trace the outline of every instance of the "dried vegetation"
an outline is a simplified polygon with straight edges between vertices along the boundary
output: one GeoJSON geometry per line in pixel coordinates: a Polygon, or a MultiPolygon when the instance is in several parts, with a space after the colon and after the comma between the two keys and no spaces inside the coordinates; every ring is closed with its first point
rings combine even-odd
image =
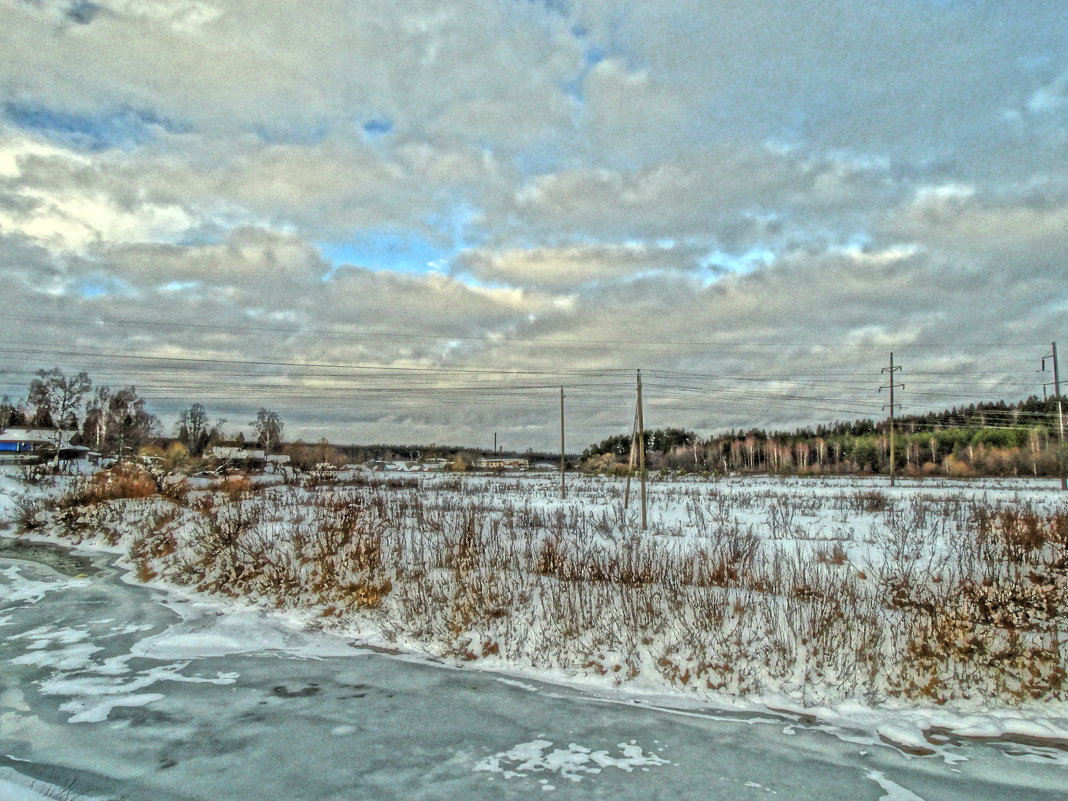
{"type": "Polygon", "coordinates": [[[859,696],[874,704],[893,696],[941,703],[962,698],[998,699],[1006,703],[1067,697],[1068,511],[1063,505],[1011,499],[994,503],[956,489],[898,496],[838,481],[807,494],[796,485],[666,482],[655,487],[656,509],[672,511],[644,533],[622,499],[622,482],[594,476],[575,483],[568,503],[555,502],[552,481],[450,478],[258,488],[245,478],[209,489],[166,488],[131,469],[98,474],[42,509],[20,507],[20,519],[68,537],[94,536],[125,545],[141,579],[161,578],[210,592],[253,597],[280,608],[310,608],[390,642],[462,660],[497,659],[516,667],[586,671],[622,682],[640,678],[682,687],[733,693],[790,692],[809,703],[859,696]]]}

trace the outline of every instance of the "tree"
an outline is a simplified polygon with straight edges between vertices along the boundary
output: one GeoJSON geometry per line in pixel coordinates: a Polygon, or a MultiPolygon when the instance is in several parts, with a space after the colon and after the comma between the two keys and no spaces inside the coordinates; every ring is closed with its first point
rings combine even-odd
{"type": "Polygon", "coordinates": [[[221,429],[226,420],[220,419],[211,427],[205,407],[198,403],[194,403],[190,408],[181,412],[177,420],[178,439],[195,456],[201,455],[207,446],[221,435],[221,429]]]}
{"type": "Polygon", "coordinates": [[[53,469],[58,469],[60,453],[63,443],[63,429],[78,429],[78,412],[81,407],[84,397],[90,390],[92,382],[84,371],[68,378],[58,367],[50,370],[38,369],[37,376],[30,384],[28,402],[34,409],[34,422],[48,420],[54,431],[52,438],[55,451],[53,469]]]}
{"type": "Polygon", "coordinates": [[[278,413],[264,408],[260,408],[254,421],[250,423],[260,445],[265,451],[267,455],[282,442],[284,423],[278,413]]]}
{"type": "Polygon", "coordinates": [[[0,403],[0,431],[1,431],[13,425],[24,425],[25,421],[21,409],[10,401],[9,397],[5,395],[0,403]]]}
{"type": "Polygon", "coordinates": [[[92,401],[88,405],[82,431],[83,442],[91,445],[98,450],[102,451],[107,440],[109,427],[111,420],[107,412],[112,393],[108,386],[98,386],[94,392],[92,401]]]}
{"type": "Polygon", "coordinates": [[[106,442],[107,447],[120,455],[127,450],[136,451],[158,432],[159,425],[158,418],[145,409],[145,400],[138,395],[134,386],[117,391],[111,398],[106,410],[111,422],[109,426],[110,437],[106,442]]]}

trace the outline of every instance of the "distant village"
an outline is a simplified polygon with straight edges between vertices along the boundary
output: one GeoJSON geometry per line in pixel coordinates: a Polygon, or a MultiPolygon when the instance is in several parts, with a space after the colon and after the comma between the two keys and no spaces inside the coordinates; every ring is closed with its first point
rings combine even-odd
{"type": "MultiPolygon", "coordinates": [[[[199,473],[219,475],[228,472],[282,473],[288,470],[312,470],[332,472],[354,470],[382,473],[419,473],[475,470],[482,471],[550,471],[559,469],[559,462],[538,461],[522,456],[500,453],[489,455],[475,454],[469,451],[459,452],[450,457],[440,456],[409,458],[370,458],[357,462],[343,461],[344,449],[322,443],[312,447],[323,452],[324,459],[310,464],[306,458],[294,459],[294,454],[283,452],[291,448],[309,447],[299,443],[281,447],[279,453],[269,453],[265,448],[240,444],[208,445],[196,461],[199,473]]],[[[107,467],[116,462],[121,454],[101,452],[76,442],[78,432],[48,428],[16,427],[0,430],[0,464],[43,465],[51,462],[67,472],[82,472],[85,467],[107,467]]],[[[133,458],[147,463],[166,460],[168,451],[177,445],[177,440],[159,440],[153,445],[140,448],[137,453],[123,453],[122,458],[133,458]]]]}

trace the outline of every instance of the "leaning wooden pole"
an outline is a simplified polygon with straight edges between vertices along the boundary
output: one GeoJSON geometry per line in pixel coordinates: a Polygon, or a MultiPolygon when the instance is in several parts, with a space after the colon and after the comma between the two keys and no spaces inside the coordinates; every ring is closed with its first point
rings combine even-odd
{"type": "Polygon", "coordinates": [[[624,511],[628,511],[632,477],[635,467],[638,424],[638,407],[636,402],[634,418],[632,425],[631,443],[629,451],[628,462],[628,467],[626,475],[624,507],[624,511]]]}
{"type": "Polygon", "coordinates": [[[642,399],[642,385],[640,369],[637,373],[637,406],[639,446],[638,448],[640,480],[641,484],[641,530],[647,530],[647,489],[645,439],[644,423],[642,399]]]}
{"type": "Polygon", "coordinates": [[[1065,446],[1064,425],[1057,345],[1055,341],[1051,343],[1054,378],[1054,389],[1056,397],[1059,437],[1058,464],[1060,474],[1061,490],[1064,491],[1068,490],[1068,474],[1066,474],[1066,461],[1065,446]]]}
{"type": "Polygon", "coordinates": [[[564,414],[564,388],[562,385],[560,388],[560,483],[561,500],[566,498],[565,468],[566,466],[565,453],[565,437],[564,414]]]}

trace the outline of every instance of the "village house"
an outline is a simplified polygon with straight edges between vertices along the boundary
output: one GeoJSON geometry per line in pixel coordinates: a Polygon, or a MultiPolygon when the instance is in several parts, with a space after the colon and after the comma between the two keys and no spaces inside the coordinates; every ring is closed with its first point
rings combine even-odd
{"type": "Polygon", "coordinates": [[[529,460],[524,458],[516,457],[487,457],[479,459],[475,463],[475,468],[482,470],[525,470],[529,469],[529,460]]]}
{"type": "MultiPolygon", "coordinates": [[[[57,433],[56,429],[36,429],[20,427],[10,427],[0,432],[0,463],[40,463],[54,458],[57,433]]],[[[70,442],[76,432],[72,431],[60,431],[58,434],[60,446],[60,461],[68,461],[86,458],[89,449],[79,446],[71,446],[70,442]]]]}

